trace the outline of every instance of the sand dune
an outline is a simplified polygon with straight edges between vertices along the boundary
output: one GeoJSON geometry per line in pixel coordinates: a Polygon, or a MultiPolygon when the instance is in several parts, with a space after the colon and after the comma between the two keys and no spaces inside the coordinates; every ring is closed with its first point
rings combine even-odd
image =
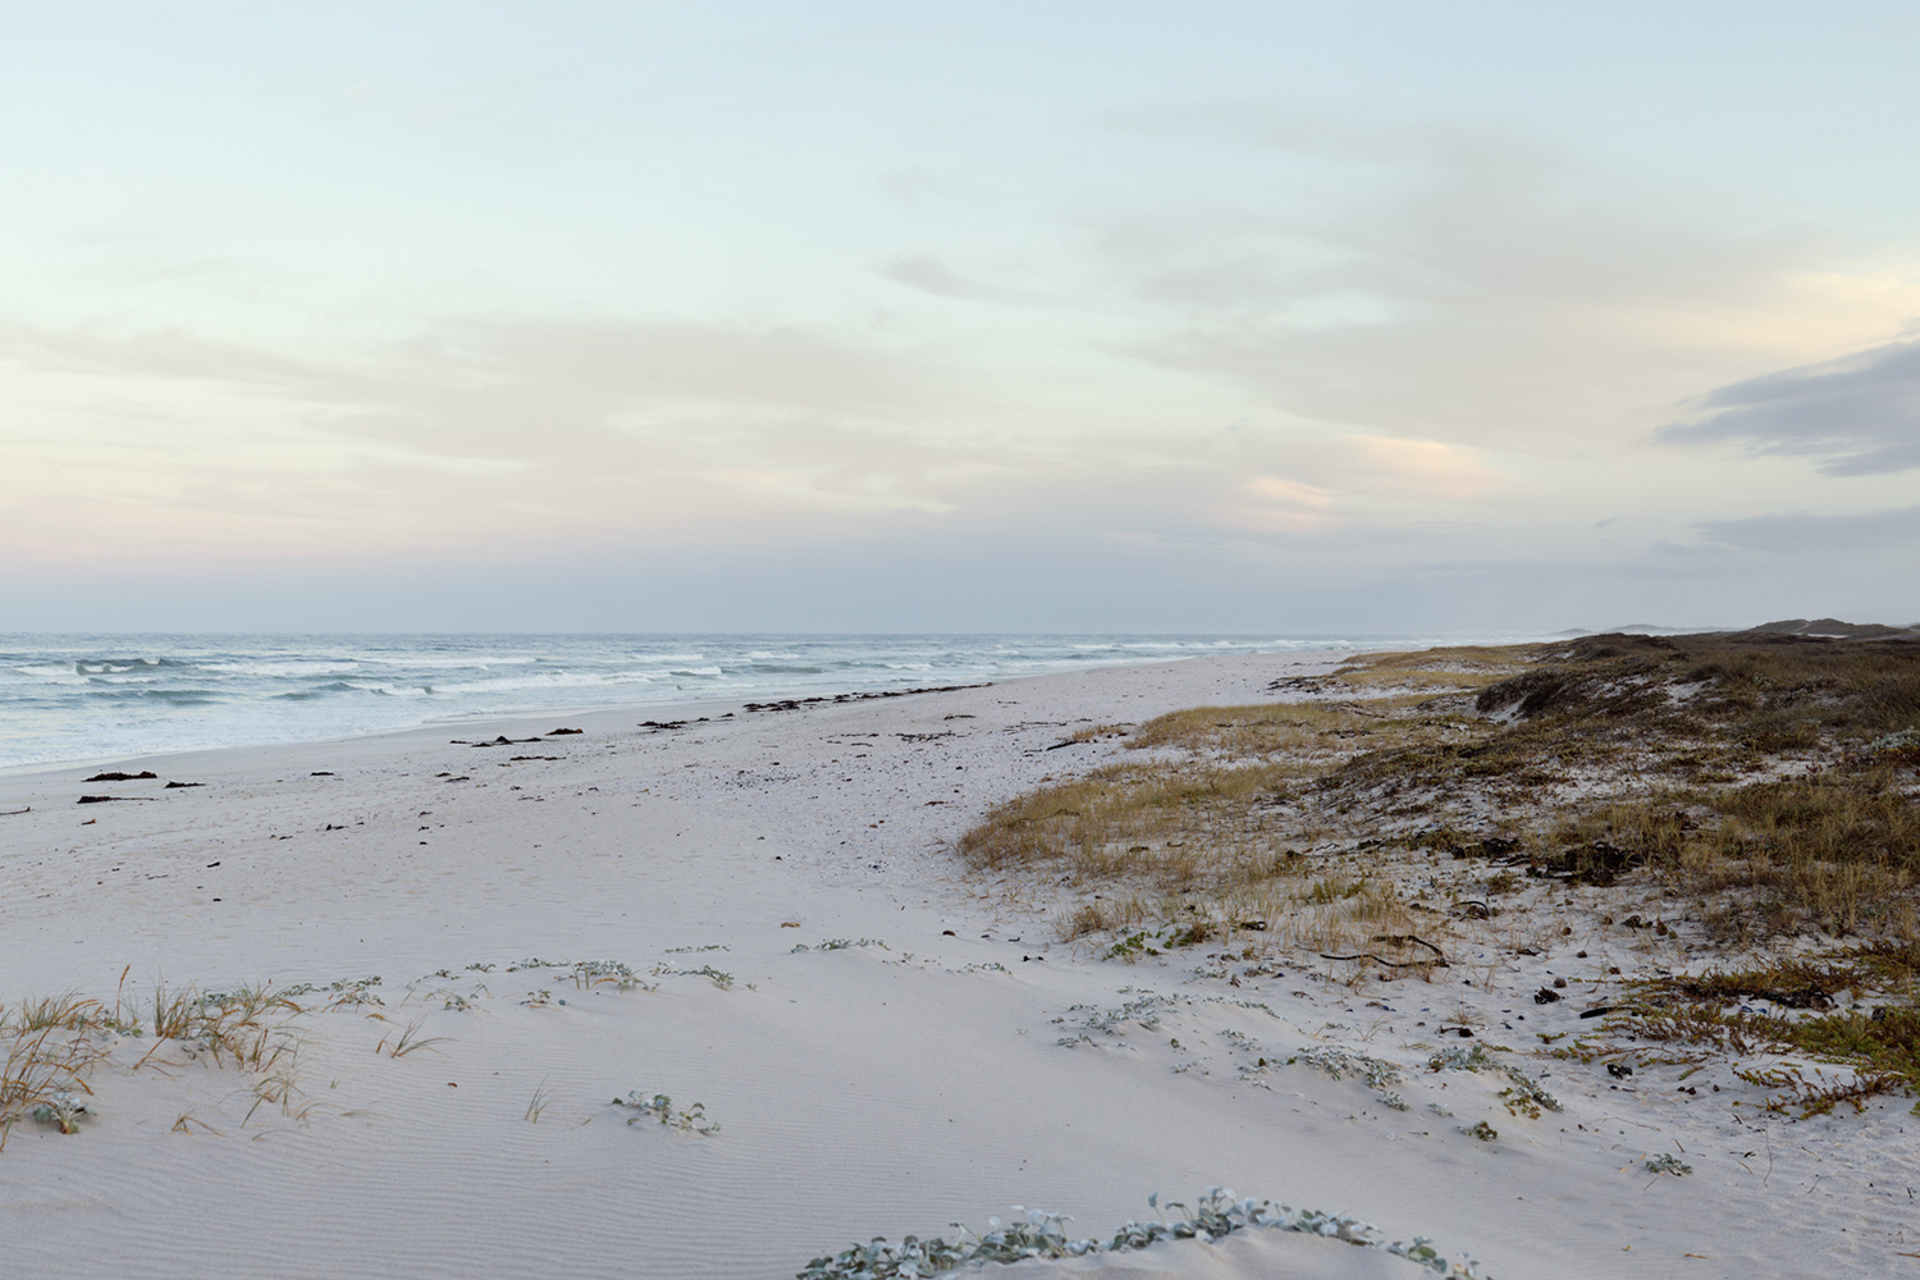
{"type": "MultiPolygon", "coordinates": [[[[1463,992],[1415,982],[1364,995],[1305,971],[1229,984],[1195,974],[1197,955],[1108,963],[1059,944],[1046,921],[961,878],[945,847],[996,801],[1113,757],[1112,743],[1049,749],[1079,729],[1203,703],[1258,700],[1273,678],[1326,668],[1336,658],[1293,655],[1141,666],[880,701],[756,713],[715,706],[681,729],[640,728],[667,713],[632,709],[295,747],[141,760],[157,780],[86,786],[127,798],[78,807],[81,769],[0,779],[0,848],[0,1001],[71,990],[106,999],[172,985],[313,984],[275,1018],[289,1050],[264,1074],[173,1044],[135,1071],[152,1038],[121,1042],[93,1076],[96,1111],[73,1137],[25,1122],[0,1154],[8,1276],[790,1277],[812,1258],[877,1235],[939,1234],[1024,1204],[1067,1213],[1088,1237],[1147,1214],[1147,1193],[1188,1200],[1208,1185],[1367,1219],[1395,1240],[1429,1235],[1498,1276],[1883,1275],[1915,1249],[1913,1120],[1897,1109],[1790,1125],[1620,1086],[1576,1065],[1528,1059],[1566,1109],[1527,1121],[1495,1106],[1498,1078],[1424,1070],[1414,1023],[1463,992]],[[1362,1081],[1280,1062],[1311,1045],[1338,1045],[1403,1067],[1404,1112],[1362,1081]],[[702,1108],[718,1134],[682,1130],[610,1102],[635,1091],[702,1108]],[[1696,1170],[1684,1179],[1647,1173],[1645,1157],[1679,1149],[1696,1170]],[[1492,1116],[1503,1140],[1487,1145],[1460,1130],[1492,1116]],[[540,744],[463,746],[499,734],[540,744]]],[[[1413,1277],[1413,1263],[1338,1243],[1266,1231],[1007,1270],[1009,1275],[1413,1277]]],[[[1577,1017],[1557,1006],[1529,1013],[1528,1030],[1577,1017]]]]}

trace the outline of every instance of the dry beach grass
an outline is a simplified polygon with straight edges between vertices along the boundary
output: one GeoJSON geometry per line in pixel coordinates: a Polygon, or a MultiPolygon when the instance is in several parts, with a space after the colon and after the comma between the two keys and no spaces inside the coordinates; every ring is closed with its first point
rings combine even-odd
{"type": "MultiPolygon", "coordinates": [[[[1779,1016],[1717,1013],[1728,987],[1778,994],[1779,964],[1679,985],[1665,981],[1620,1002],[1634,1011],[1617,1034],[1718,1047],[1752,1044],[1803,1050],[1862,1070],[1847,1097],[1920,1086],[1910,951],[1920,940],[1920,641],[1909,635],[1832,639],[1762,633],[1673,637],[1601,636],[1560,644],[1367,655],[1320,679],[1275,683],[1283,702],[1179,711],[1138,725],[1127,741],[1138,757],[1002,804],[957,843],[975,870],[1049,883],[1065,895],[1053,918],[1059,937],[1123,958],[1206,944],[1221,958],[1260,965],[1318,963],[1354,982],[1432,972],[1448,956],[1487,943],[1526,955],[1575,903],[1606,927],[1676,941],[1677,962],[1712,968],[1753,947],[1819,951],[1817,989],[1874,997],[1872,1012],[1779,1016]]],[[[1832,1104],[1824,1089],[1778,1074],[1768,1080],[1801,1106],[1832,1104]]],[[[1789,959],[1787,972],[1805,981],[1808,961],[1789,959]]]]}

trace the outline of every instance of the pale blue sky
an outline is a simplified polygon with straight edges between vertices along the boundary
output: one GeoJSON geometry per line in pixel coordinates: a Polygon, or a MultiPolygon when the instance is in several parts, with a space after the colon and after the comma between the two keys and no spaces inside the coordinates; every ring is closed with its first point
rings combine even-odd
{"type": "Polygon", "coordinates": [[[0,539],[0,628],[1539,629],[1636,621],[1723,623],[1821,613],[1899,621],[1920,619],[1913,551],[1920,524],[1920,157],[1919,6],[1850,4],[398,4],[61,3],[0,3],[0,539]]]}

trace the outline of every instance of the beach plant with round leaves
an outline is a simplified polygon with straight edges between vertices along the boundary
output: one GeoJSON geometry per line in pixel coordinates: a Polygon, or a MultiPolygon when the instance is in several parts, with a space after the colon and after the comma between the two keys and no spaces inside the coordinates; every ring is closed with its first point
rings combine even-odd
{"type": "Polygon", "coordinates": [[[1337,1081],[1349,1075],[1359,1076],[1380,1095],[1382,1103],[1393,1110],[1408,1111],[1408,1103],[1391,1087],[1402,1082],[1401,1070],[1396,1064],[1362,1053],[1330,1045],[1317,1045],[1301,1049],[1286,1060],[1287,1065],[1302,1063],[1318,1068],[1337,1081]]]}
{"type": "Polygon", "coordinates": [[[735,981],[735,975],[730,972],[720,970],[710,965],[702,965],[695,968],[683,968],[659,962],[650,970],[651,976],[704,976],[722,990],[730,990],[735,981]]]}
{"type": "Polygon", "coordinates": [[[89,1103],[76,1097],[69,1091],[62,1090],[54,1093],[43,1102],[32,1108],[29,1114],[34,1121],[45,1124],[55,1124],[62,1134],[74,1134],[79,1132],[79,1121],[81,1117],[96,1114],[89,1103]]]}
{"type": "Polygon", "coordinates": [[[1519,1067],[1498,1061],[1482,1045],[1476,1044],[1470,1050],[1452,1046],[1429,1056],[1428,1064],[1430,1071],[1463,1070],[1475,1073],[1488,1072],[1503,1076],[1512,1083],[1498,1095],[1511,1115],[1539,1119],[1542,1111],[1561,1112],[1564,1106],[1545,1087],[1519,1067]]]}
{"type": "Polygon", "coordinates": [[[1309,1234],[1402,1257],[1447,1280],[1490,1280],[1469,1257],[1442,1255],[1425,1236],[1409,1242],[1389,1241],[1378,1228],[1347,1215],[1295,1209],[1266,1200],[1238,1199],[1230,1189],[1216,1186],[1205,1191],[1192,1209],[1177,1201],[1161,1207],[1157,1192],[1147,1200],[1161,1217],[1150,1222],[1128,1221],[1108,1240],[1071,1238],[1064,1229],[1068,1216],[1014,1206],[1021,1218],[1005,1225],[990,1218],[988,1231],[982,1234],[956,1223],[961,1239],[906,1237],[896,1243],[879,1237],[829,1256],[817,1257],[796,1274],[796,1280],[918,1280],[971,1266],[1039,1259],[1062,1259],[1143,1249],[1169,1241],[1212,1243],[1237,1231],[1268,1229],[1309,1234]]]}
{"type": "Polygon", "coordinates": [[[1071,1015],[1083,1015],[1076,1034],[1059,1038],[1055,1043],[1068,1047],[1083,1043],[1095,1043],[1091,1034],[1097,1032],[1107,1036],[1121,1036],[1127,1024],[1134,1024],[1150,1032],[1159,1028],[1162,1011],[1177,1005],[1175,999],[1148,991],[1116,1007],[1104,1008],[1094,1004],[1074,1004],[1064,1014],[1051,1020],[1057,1025],[1064,1025],[1071,1015]]]}
{"type": "Polygon", "coordinates": [[[1114,941],[1103,954],[1102,959],[1119,959],[1133,964],[1142,956],[1156,957],[1162,954],[1161,950],[1153,944],[1160,941],[1165,930],[1147,931],[1143,930],[1121,936],[1114,941]]]}
{"type": "Polygon", "coordinates": [[[720,1133],[720,1123],[707,1119],[704,1104],[697,1102],[687,1109],[675,1109],[669,1095],[659,1093],[648,1095],[641,1091],[630,1091],[626,1098],[614,1098],[610,1105],[630,1109],[638,1113],[628,1117],[626,1123],[631,1126],[652,1118],[663,1126],[703,1136],[712,1136],[720,1133]]]}

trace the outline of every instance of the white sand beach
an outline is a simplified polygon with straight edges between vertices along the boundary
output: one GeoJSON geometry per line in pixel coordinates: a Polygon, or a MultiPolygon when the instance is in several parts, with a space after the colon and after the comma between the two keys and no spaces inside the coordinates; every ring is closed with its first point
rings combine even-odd
{"type": "MultiPolygon", "coordinates": [[[[1274,679],[1331,668],[1344,654],[1199,659],[780,710],[627,708],[273,749],[209,752],[119,763],[154,780],[82,784],[88,768],[0,778],[0,1003],[72,992],[110,1002],[169,987],[313,984],[281,1022],[288,1047],[264,1072],[182,1045],[127,1038],[95,1070],[77,1135],[23,1121],[0,1152],[0,1274],[24,1277],[524,1277],[778,1280],[858,1240],[946,1234],[1022,1206],[1072,1214],[1071,1233],[1104,1238],[1159,1196],[1189,1203],[1208,1186],[1366,1220],[1394,1241],[1424,1236],[1498,1277],[1882,1276],[1920,1268],[1920,1126],[1903,1101],[1799,1123],[1765,1115],[1731,1076],[1695,1076],[1696,1094],[1526,1052],[1579,1020],[1573,1001],[1537,1007],[1528,995],[1592,939],[1579,918],[1553,949],[1355,989],[1312,967],[1247,977],[1199,947],[1124,964],[1060,942],[1038,893],[1015,895],[964,875],[949,846],[995,803],[1120,755],[1115,739],[1049,749],[1077,730],[1197,705],[1268,700],[1274,679]],[[1499,1106],[1497,1074],[1428,1070],[1434,1028],[1465,1006],[1565,1108],[1528,1120],[1499,1106]],[[1386,1105],[1385,1090],[1284,1059],[1327,1045],[1399,1065],[1406,1111],[1386,1105]],[[721,1126],[708,1136],[609,1103],[636,1091],[721,1126]],[[1663,1153],[1692,1165],[1686,1178],[1647,1171],[1663,1153]],[[1500,1130],[1495,1144],[1463,1132],[1484,1119],[1500,1130]]],[[[1407,1277],[1420,1268],[1381,1251],[1259,1230],[1013,1269],[1019,1275],[1407,1277]]]]}

